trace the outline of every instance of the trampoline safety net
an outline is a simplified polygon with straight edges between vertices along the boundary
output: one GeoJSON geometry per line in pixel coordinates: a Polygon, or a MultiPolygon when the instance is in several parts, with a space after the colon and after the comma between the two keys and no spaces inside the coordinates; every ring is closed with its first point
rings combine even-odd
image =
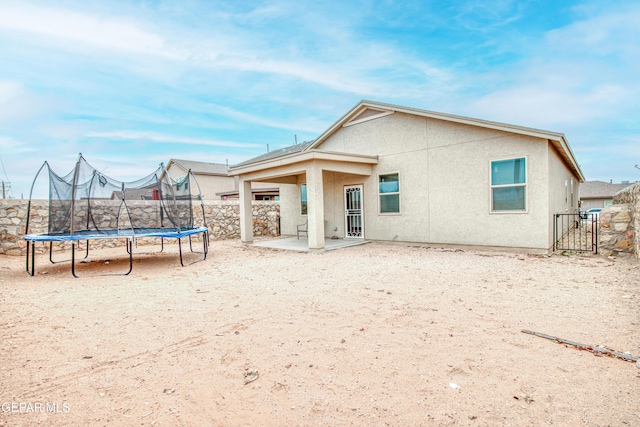
{"type": "MultiPolygon", "coordinates": [[[[150,229],[168,229],[180,232],[194,227],[193,204],[198,202],[202,211],[202,224],[204,225],[204,207],[202,197],[198,183],[191,171],[185,176],[177,180],[171,178],[162,164],[151,174],[135,181],[125,182],[111,178],[90,165],[80,154],[74,170],[65,175],[57,175],[46,161],[38,172],[31,187],[30,202],[34,187],[39,176],[44,170],[48,173],[49,183],[49,218],[47,234],[51,236],[71,236],[88,233],[92,235],[109,234],[143,234],[150,229]]],[[[27,234],[29,225],[29,218],[27,218],[27,234]]]]}

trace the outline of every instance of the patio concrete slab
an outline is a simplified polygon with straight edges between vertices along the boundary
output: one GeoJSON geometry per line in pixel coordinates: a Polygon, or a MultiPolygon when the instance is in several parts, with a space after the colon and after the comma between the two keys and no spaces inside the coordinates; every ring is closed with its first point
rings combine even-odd
{"type": "MultiPolygon", "coordinates": [[[[270,248],[273,249],[298,251],[299,252],[309,252],[308,239],[304,238],[297,239],[296,237],[292,237],[288,238],[283,238],[266,240],[254,242],[253,246],[270,248]]],[[[368,243],[368,241],[361,239],[325,239],[325,251],[333,250],[353,246],[360,245],[368,243]]]]}

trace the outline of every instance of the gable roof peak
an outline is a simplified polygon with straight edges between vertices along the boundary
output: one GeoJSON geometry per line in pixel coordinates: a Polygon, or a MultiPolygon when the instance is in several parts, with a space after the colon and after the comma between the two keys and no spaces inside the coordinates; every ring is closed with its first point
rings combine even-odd
{"type": "Polygon", "coordinates": [[[564,134],[550,131],[468,117],[402,106],[363,99],[320,135],[306,150],[310,150],[317,147],[342,127],[362,122],[356,118],[367,108],[375,109],[384,111],[379,116],[375,115],[362,121],[396,113],[403,113],[428,118],[507,132],[535,137],[552,141],[567,162],[582,182],[585,180],[583,175],[564,134]]]}

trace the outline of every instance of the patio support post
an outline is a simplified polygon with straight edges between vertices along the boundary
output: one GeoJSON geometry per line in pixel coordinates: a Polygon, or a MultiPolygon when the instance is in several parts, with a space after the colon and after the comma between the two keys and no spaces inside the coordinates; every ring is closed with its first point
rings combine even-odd
{"type": "Polygon", "coordinates": [[[323,250],[325,237],[324,230],[324,213],[323,170],[317,165],[311,164],[306,172],[307,184],[307,203],[308,225],[308,242],[310,250],[323,250]]]}
{"type": "Polygon", "coordinates": [[[244,243],[253,243],[253,219],[252,200],[251,181],[246,181],[241,178],[239,187],[240,211],[240,218],[241,240],[244,243]]]}

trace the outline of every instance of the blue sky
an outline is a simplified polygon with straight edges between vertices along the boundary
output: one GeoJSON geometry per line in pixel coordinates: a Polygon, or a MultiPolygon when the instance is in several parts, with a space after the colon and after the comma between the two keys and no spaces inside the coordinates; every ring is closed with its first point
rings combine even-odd
{"type": "Polygon", "coordinates": [[[4,167],[0,179],[11,181],[13,197],[27,196],[34,175],[46,159],[57,173],[68,173],[81,151],[87,160],[113,178],[127,180],[141,177],[172,158],[235,163],[281,147],[315,138],[363,98],[372,100],[565,133],[587,180],[640,180],[640,117],[640,1],[508,1],[266,1],[164,0],[128,1],[0,1],[0,154],[4,167]]]}

